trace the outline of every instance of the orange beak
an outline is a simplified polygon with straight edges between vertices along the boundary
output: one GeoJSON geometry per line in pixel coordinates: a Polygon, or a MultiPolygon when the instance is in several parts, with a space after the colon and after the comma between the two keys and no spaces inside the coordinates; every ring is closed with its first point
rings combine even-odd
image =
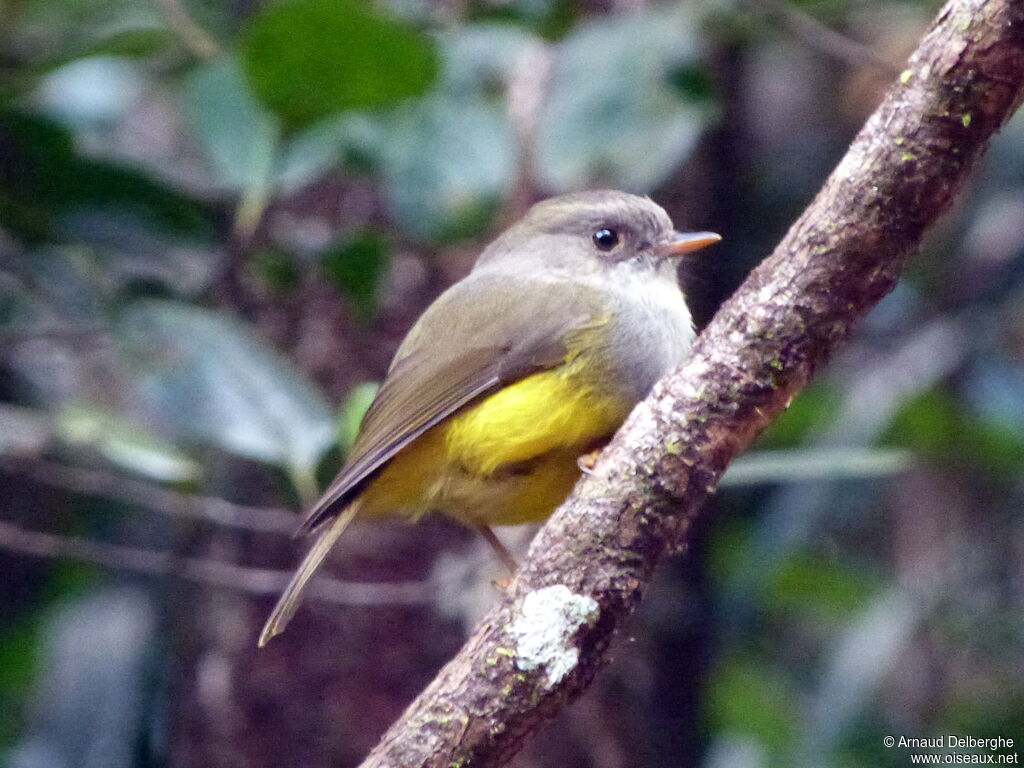
{"type": "Polygon", "coordinates": [[[675,232],[664,241],[655,246],[653,252],[657,258],[677,257],[691,253],[718,242],[723,239],[719,234],[709,232],[683,233],[675,232]]]}

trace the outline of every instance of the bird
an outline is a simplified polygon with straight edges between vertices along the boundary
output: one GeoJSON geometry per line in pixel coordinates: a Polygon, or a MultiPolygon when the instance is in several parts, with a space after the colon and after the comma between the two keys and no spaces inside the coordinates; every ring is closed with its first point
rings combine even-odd
{"type": "Polygon", "coordinates": [[[679,258],[722,240],[718,233],[676,231],[666,211],[648,198],[615,190],[594,190],[560,195],[537,203],[482,251],[469,274],[446,290],[427,308],[403,340],[365,417],[344,466],[306,517],[301,530],[317,536],[263,627],[258,643],[261,648],[288,625],[311,578],[352,520],[398,516],[413,521],[438,512],[481,532],[511,572],[517,564],[490,527],[543,521],[555,510],[596,455],[658,379],[685,360],[696,336],[693,321],[678,279],[679,258]]]}

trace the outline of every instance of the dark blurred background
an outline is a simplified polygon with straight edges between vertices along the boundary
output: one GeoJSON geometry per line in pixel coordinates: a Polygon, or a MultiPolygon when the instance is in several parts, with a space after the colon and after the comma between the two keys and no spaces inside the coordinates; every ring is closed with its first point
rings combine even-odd
{"type": "MultiPolygon", "coordinates": [[[[685,284],[701,323],[777,241],[829,172],[939,7],[933,0],[708,0],[661,5],[643,0],[231,0],[2,0],[0,29],[0,764],[9,768],[353,766],[456,648],[491,600],[500,570],[484,544],[445,520],[355,526],[338,547],[322,583],[285,635],[257,653],[256,634],[304,544],[290,537],[299,513],[335,471],[400,338],[430,300],[468,270],[483,244],[535,200],[562,191],[607,186],[651,194],[682,227],[718,230],[726,239],[687,270],[685,284]]],[[[1005,128],[953,210],[931,234],[902,284],[871,315],[845,350],[725,480],[682,555],[666,563],[595,685],[516,757],[515,767],[699,766],[706,768],[905,766],[912,750],[884,747],[884,736],[1024,737],[1024,118],[1005,128]]],[[[522,549],[533,531],[505,530],[510,546],[522,549]]]]}

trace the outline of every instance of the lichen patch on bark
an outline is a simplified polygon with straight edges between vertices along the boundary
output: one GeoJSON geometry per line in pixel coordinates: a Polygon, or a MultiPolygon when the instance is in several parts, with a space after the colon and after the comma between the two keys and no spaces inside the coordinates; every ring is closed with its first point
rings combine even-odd
{"type": "Polygon", "coordinates": [[[574,642],[575,636],[580,627],[593,623],[599,615],[599,604],[590,597],[576,594],[564,585],[554,585],[529,592],[523,600],[519,614],[509,630],[516,642],[516,667],[524,672],[540,668],[545,670],[549,686],[555,686],[577,666],[579,651],[574,642]]]}

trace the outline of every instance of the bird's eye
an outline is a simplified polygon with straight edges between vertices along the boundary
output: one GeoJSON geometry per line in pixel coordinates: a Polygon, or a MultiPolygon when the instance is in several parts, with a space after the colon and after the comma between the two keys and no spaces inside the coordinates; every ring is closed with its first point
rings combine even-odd
{"type": "Polygon", "coordinates": [[[619,242],[619,236],[616,231],[606,228],[601,228],[594,232],[592,238],[594,243],[599,250],[604,251],[611,251],[619,242]]]}

